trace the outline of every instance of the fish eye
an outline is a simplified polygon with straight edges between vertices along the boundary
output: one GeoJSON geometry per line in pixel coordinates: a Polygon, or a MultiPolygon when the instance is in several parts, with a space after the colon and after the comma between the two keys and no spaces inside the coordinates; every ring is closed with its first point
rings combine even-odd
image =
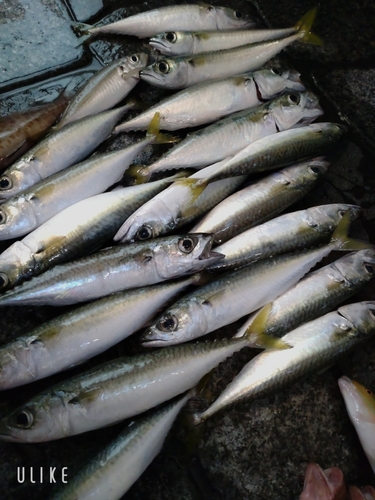
{"type": "Polygon", "coordinates": [[[175,32],[168,32],[166,33],[165,34],[165,39],[170,42],[173,43],[175,43],[177,39],[177,36],[175,32]]]}
{"type": "Polygon", "coordinates": [[[195,244],[194,240],[190,237],[186,237],[179,240],[178,245],[180,250],[185,253],[190,253],[194,248],[196,244],[195,244]]]}
{"type": "Polygon", "coordinates": [[[177,329],[178,325],[178,321],[176,317],[172,315],[166,314],[168,315],[165,315],[157,322],[156,327],[159,330],[165,332],[175,331],[177,329]]]}
{"type": "Polygon", "coordinates": [[[366,389],[366,393],[371,396],[375,395],[373,393],[373,392],[368,389],[366,389]]]}
{"type": "Polygon", "coordinates": [[[139,57],[135,54],[134,53],[131,57],[131,59],[133,62],[137,62],[139,61],[139,57]]]}
{"type": "Polygon", "coordinates": [[[27,429],[31,428],[31,427],[33,423],[33,417],[32,413],[28,410],[25,409],[21,411],[15,416],[15,425],[20,428],[27,429]]]}
{"type": "Polygon", "coordinates": [[[276,75],[279,76],[281,75],[281,73],[279,69],[275,68],[271,68],[271,72],[276,75]]]}
{"type": "Polygon", "coordinates": [[[375,267],[372,265],[366,263],[365,265],[364,263],[364,267],[367,273],[371,275],[374,275],[375,273],[375,267]]]}
{"type": "Polygon", "coordinates": [[[163,74],[165,74],[169,73],[171,68],[170,68],[169,64],[165,61],[160,61],[157,66],[158,70],[163,74]]]}
{"type": "Polygon", "coordinates": [[[13,186],[12,180],[6,175],[3,175],[0,179],[0,189],[3,190],[8,190],[12,188],[13,186]]]}
{"type": "Polygon", "coordinates": [[[8,276],[4,273],[0,273],[0,289],[6,288],[5,287],[9,285],[9,280],[8,276]]]}
{"type": "Polygon", "coordinates": [[[141,240],[146,240],[152,238],[153,235],[151,226],[146,225],[142,225],[138,230],[136,234],[136,239],[141,240]]]}
{"type": "Polygon", "coordinates": [[[212,6],[208,6],[207,9],[208,12],[210,12],[214,10],[214,7],[212,6]]]}
{"type": "Polygon", "coordinates": [[[321,169],[319,167],[315,166],[309,166],[309,171],[315,174],[319,174],[321,171],[321,169]]]}
{"type": "Polygon", "coordinates": [[[6,213],[2,210],[0,208],[0,224],[4,224],[6,222],[7,218],[6,213]]]}
{"type": "Polygon", "coordinates": [[[242,12],[238,11],[234,11],[234,14],[237,19],[239,19],[243,18],[243,16],[242,12]]]}
{"type": "Polygon", "coordinates": [[[297,104],[297,106],[300,102],[300,95],[296,94],[289,94],[288,97],[288,101],[292,104],[297,104]]]}

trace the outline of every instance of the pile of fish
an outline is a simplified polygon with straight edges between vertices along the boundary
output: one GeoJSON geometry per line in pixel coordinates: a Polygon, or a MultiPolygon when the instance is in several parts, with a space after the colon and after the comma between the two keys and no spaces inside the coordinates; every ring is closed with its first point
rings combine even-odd
{"type": "MultiPolygon", "coordinates": [[[[24,153],[0,175],[0,240],[16,239],[0,256],[0,306],[46,305],[59,306],[85,303],[0,346],[0,389],[19,387],[81,364],[145,327],[139,341],[151,351],[112,360],[49,387],[0,420],[0,439],[21,442],[49,441],[104,427],[145,412],[53,498],[120,498],[158,453],[175,418],[206,374],[244,346],[265,349],[250,361],[214,403],[194,418],[197,425],[237,401],[254,399],[332,364],[339,356],[375,333],[375,302],[357,302],[337,308],[375,276],[375,247],[348,237],[349,225],[360,215],[360,207],[346,204],[330,204],[282,213],[312,190],[330,167],[327,158],[347,132],[341,124],[314,121],[324,113],[315,95],[306,89],[294,69],[259,68],[292,42],[321,43],[310,31],[316,11],[309,11],[294,27],[282,30],[256,30],[243,12],[207,5],[195,4],[159,8],[101,27],[75,26],[85,40],[108,33],[151,37],[150,45],[164,55],[147,67],[148,54],[140,52],[116,61],[94,75],[73,97],[53,130],[24,154],[26,140],[42,135],[55,118],[60,99],[51,106],[0,121],[0,157],[24,153]],[[134,106],[132,101],[115,108],[141,79],[153,85],[179,91],[119,124],[134,106]],[[125,132],[147,130],[139,142],[122,149],[91,154],[106,138],[125,132]],[[231,339],[188,342],[243,318],[245,323],[231,339]],[[146,167],[133,164],[142,151],[154,144],[177,143],[146,167]],[[309,271],[333,251],[352,251],[313,272],[309,271]],[[112,188],[125,176],[133,185],[112,188]],[[201,127],[184,137],[184,129],[201,127]]],[[[357,431],[374,468],[375,445],[365,432],[373,432],[374,416],[357,431]]],[[[351,403],[356,385],[345,378],[339,381],[351,417],[366,402],[351,403]]]]}

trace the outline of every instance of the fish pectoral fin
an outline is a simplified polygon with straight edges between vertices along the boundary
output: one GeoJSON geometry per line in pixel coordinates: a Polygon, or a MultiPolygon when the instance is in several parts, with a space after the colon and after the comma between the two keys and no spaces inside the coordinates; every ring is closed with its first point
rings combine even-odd
{"type": "Polygon", "coordinates": [[[81,392],[77,395],[73,396],[68,402],[68,404],[77,404],[82,405],[82,403],[89,403],[94,400],[98,398],[102,391],[100,387],[94,387],[89,389],[88,389],[81,392]]]}

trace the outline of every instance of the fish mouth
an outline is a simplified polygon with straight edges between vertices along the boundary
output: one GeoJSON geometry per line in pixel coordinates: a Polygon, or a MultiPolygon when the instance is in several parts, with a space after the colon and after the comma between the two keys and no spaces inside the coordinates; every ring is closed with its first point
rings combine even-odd
{"type": "Polygon", "coordinates": [[[211,234],[203,234],[203,236],[207,238],[207,240],[205,244],[202,252],[199,257],[199,260],[211,261],[215,262],[224,258],[226,256],[225,255],[219,252],[212,250],[212,246],[214,242],[214,239],[215,235],[211,234]]]}
{"type": "Polygon", "coordinates": [[[151,37],[149,43],[153,49],[158,50],[160,50],[160,48],[166,50],[168,50],[169,47],[160,39],[156,37],[151,37]]]}
{"type": "Polygon", "coordinates": [[[156,76],[154,71],[152,70],[141,70],[139,73],[141,79],[147,81],[147,79],[155,80],[159,80],[160,79],[156,76]]]}

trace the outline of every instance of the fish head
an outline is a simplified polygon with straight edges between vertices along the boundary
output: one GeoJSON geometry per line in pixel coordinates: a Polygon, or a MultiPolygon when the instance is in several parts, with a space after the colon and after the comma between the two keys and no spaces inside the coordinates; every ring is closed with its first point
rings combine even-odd
{"type": "Polygon", "coordinates": [[[35,213],[23,195],[21,195],[12,202],[10,199],[7,203],[0,205],[0,240],[4,239],[15,238],[26,234],[35,228],[36,220],[35,213]]]}
{"type": "Polygon", "coordinates": [[[186,300],[182,299],[169,309],[161,316],[157,319],[155,323],[148,328],[141,336],[142,345],[149,347],[158,347],[182,343],[201,336],[207,332],[208,324],[205,314],[204,307],[199,301],[194,300],[186,300]]]}
{"type": "Polygon", "coordinates": [[[6,250],[0,255],[0,293],[15,285],[28,276],[29,268],[33,268],[34,262],[33,256],[31,250],[21,241],[16,241],[6,250]]]}
{"type": "Polygon", "coordinates": [[[135,78],[139,79],[139,73],[135,70],[140,70],[146,67],[148,60],[148,54],[144,53],[135,53],[119,60],[116,66],[118,72],[121,78],[125,80],[131,75],[134,79],[135,78]]]}
{"type": "Polygon", "coordinates": [[[349,304],[341,307],[337,310],[338,314],[348,320],[352,325],[353,336],[360,338],[366,338],[375,334],[375,301],[365,301],[357,303],[349,304]]]}
{"type": "Polygon", "coordinates": [[[348,254],[334,263],[334,267],[340,272],[344,279],[354,284],[358,282],[369,281],[375,276],[375,249],[366,249],[348,254]]]}
{"type": "Polygon", "coordinates": [[[161,198],[157,196],[147,202],[126,220],[115,236],[114,240],[124,242],[144,241],[156,237],[160,234],[173,230],[178,221],[170,208],[161,198]]]}
{"type": "Polygon", "coordinates": [[[156,50],[163,54],[168,55],[175,55],[192,54],[194,46],[194,38],[193,34],[189,32],[179,31],[169,31],[157,35],[151,38],[149,44],[156,50]]]}
{"type": "Polygon", "coordinates": [[[154,251],[154,262],[159,276],[164,279],[169,279],[177,276],[200,271],[217,261],[225,257],[223,254],[212,250],[212,246],[214,239],[214,235],[202,233],[189,233],[191,234],[177,236],[165,241],[161,239],[161,242],[154,251]]]}
{"type": "Polygon", "coordinates": [[[323,114],[323,111],[319,104],[318,99],[312,92],[308,91],[309,92],[294,92],[286,94],[276,99],[270,103],[269,109],[274,119],[279,131],[288,129],[294,127],[298,127],[309,124],[319,116],[323,114]]]}
{"type": "Polygon", "coordinates": [[[330,165],[330,163],[323,158],[325,157],[316,157],[316,158],[293,165],[285,168],[278,173],[282,175],[282,182],[290,184],[302,188],[313,183],[319,179],[327,172],[330,165]]]}
{"type": "Polygon", "coordinates": [[[40,442],[53,440],[69,435],[69,423],[67,407],[69,407],[69,400],[73,400],[70,394],[67,398],[67,394],[62,391],[58,391],[50,390],[49,393],[43,393],[36,396],[7,415],[0,420],[0,439],[13,442],[40,442]]]}
{"type": "Polygon", "coordinates": [[[322,231],[324,234],[333,232],[337,227],[343,217],[347,214],[349,214],[350,223],[358,218],[362,209],[358,205],[342,204],[338,203],[336,204],[329,204],[312,207],[306,210],[306,222],[311,228],[315,227],[318,232],[322,231]]]}
{"type": "Polygon", "coordinates": [[[319,465],[311,462],[307,467],[305,475],[304,488],[299,500],[346,500],[346,490],[343,471],[336,467],[329,469],[323,471],[319,465]]]}
{"type": "Polygon", "coordinates": [[[255,72],[252,74],[257,86],[257,90],[262,98],[263,99],[270,99],[280,93],[287,91],[291,92],[296,91],[302,91],[306,89],[300,80],[299,73],[293,70],[285,70],[285,71],[275,68],[270,69],[266,69],[255,72]]]}
{"type": "Polygon", "coordinates": [[[0,176],[0,203],[16,195],[30,186],[41,180],[38,170],[40,162],[36,156],[31,154],[25,156],[19,160],[11,167],[0,176]]]}
{"type": "Polygon", "coordinates": [[[140,71],[141,78],[152,85],[163,88],[169,88],[174,89],[183,88],[188,85],[188,63],[183,60],[168,58],[162,58],[151,65],[140,71]]]}
{"type": "Polygon", "coordinates": [[[375,425],[375,397],[372,392],[361,384],[343,375],[338,381],[339,387],[344,400],[349,415],[352,420],[358,423],[363,423],[367,422],[375,425]]]}
{"type": "Polygon", "coordinates": [[[250,28],[255,26],[255,22],[246,14],[240,10],[235,10],[230,8],[207,5],[207,11],[209,15],[215,17],[216,21],[216,28],[220,30],[241,29],[250,28]]]}
{"type": "Polygon", "coordinates": [[[348,129],[345,125],[336,123],[328,122],[319,122],[321,123],[316,123],[309,125],[309,130],[319,136],[323,136],[329,144],[330,143],[335,144],[347,133],[348,129]]]}

